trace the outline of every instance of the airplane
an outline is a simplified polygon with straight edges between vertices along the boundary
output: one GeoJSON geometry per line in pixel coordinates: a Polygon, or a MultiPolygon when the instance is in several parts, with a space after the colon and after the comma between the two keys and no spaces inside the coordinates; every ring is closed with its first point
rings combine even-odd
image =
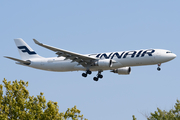
{"type": "Polygon", "coordinates": [[[153,65],[157,64],[158,65],[157,70],[160,71],[161,69],[160,67],[162,63],[164,63],[176,58],[176,54],[175,54],[168,50],[160,49],[145,49],[129,51],[113,52],[106,53],[90,54],[83,55],[54,47],[41,43],[35,39],[33,39],[36,44],[43,47],[53,51],[57,54],[57,57],[45,58],[41,56],[38,55],[27,43],[20,38],[16,39],[14,39],[15,42],[21,57],[21,59],[17,59],[12,57],[3,56],[5,57],[12,60],[16,61],[16,65],[17,64],[34,68],[49,71],[61,72],[72,71],[86,71],[81,76],[86,77],[92,73],[92,71],[98,71],[97,75],[93,79],[94,81],[98,81],[99,79],[103,78],[102,72],[106,70],[110,70],[111,72],[116,73],[120,75],[129,75],[131,71],[131,67],[134,66],[153,65]]]}

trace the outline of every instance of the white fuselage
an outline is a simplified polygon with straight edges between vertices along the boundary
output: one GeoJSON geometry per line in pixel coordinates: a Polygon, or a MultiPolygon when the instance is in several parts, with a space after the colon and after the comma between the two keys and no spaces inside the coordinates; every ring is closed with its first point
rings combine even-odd
{"type": "Polygon", "coordinates": [[[167,50],[159,49],[154,49],[136,50],[130,51],[112,52],[106,53],[90,54],[84,55],[58,48],[54,47],[41,43],[35,39],[32,40],[38,45],[45,48],[55,52],[58,56],[58,57],[49,58],[45,58],[38,55],[23,39],[20,38],[14,39],[16,45],[22,59],[18,59],[13,57],[4,56],[4,57],[18,62],[16,63],[18,64],[34,68],[43,70],[59,72],[74,71],[86,71],[81,75],[84,77],[88,77],[86,76],[92,74],[92,71],[98,71],[97,75],[93,79],[94,81],[98,81],[99,77],[101,79],[104,77],[101,73],[105,70],[111,70],[110,72],[116,73],[120,75],[126,75],[130,74],[131,70],[131,66],[135,66],[150,65],[158,64],[158,66],[157,70],[160,71],[161,69],[160,67],[161,63],[167,62],[175,58],[176,56],[175,54],[167,50]]]}
{"type": "MultiPolygon", "coordinates": [[[[113,52],[109,53],[93,54],[86,55],[86,56],[90,56],[95,58],[99,58],[100,60],[107,59],[111,59],[115,61],[110,68],[108,65],[107,67],[95,66],[90,66],[87,68],[92,71],[105,70],[110,70],[123,67],[137,66],[148,65],[152,65],[166,62],[171,60],[175,58],[176,56],[175,54],[170,52],[171,51],[160,49],[150,49],[146,50],[139,50],[131,51],[113,52]]],[[[60,72],[71,71],[86,71],[87,69],[78,63],[76,62],[72,62],[72,60],[66,59],[65,61],[65,57],[55,57],[51,58],[38,58],[30,59],[31,63],[29,66],[30,67],[43,70],[60,72]]]]}

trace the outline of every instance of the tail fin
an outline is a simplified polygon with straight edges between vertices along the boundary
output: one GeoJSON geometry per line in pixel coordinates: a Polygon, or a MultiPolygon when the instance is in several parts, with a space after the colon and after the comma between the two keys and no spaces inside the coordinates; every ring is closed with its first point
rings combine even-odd
{"type": "Polygon", "coordinates": [[[34,51],[33,50],[27,43],[20,38],[17,39],[14,39],[15,42],[19,52],[22,59],[22,60],[26,60],[34,58],[43,58],[40,56],[34,51]]]}

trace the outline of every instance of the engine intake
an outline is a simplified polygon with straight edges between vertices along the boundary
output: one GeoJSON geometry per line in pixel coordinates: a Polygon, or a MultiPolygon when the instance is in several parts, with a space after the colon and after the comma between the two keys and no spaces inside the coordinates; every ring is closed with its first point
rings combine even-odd
{"type": "Polygon", "coordinates": [[[123,74],[121,75],[126,75],[130,74],[131,70],[131,68],[129,67],[124,67],[116,69],[115,69],[110,72],[117,73],[120,75],[123,74]]]}

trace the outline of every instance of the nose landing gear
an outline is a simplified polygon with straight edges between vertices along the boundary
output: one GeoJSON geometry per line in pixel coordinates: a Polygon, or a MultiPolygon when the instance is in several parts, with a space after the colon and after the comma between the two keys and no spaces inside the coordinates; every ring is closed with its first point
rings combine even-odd
{"type": "Polygon", "coordinates": [[[161,63],[159,63],[158,66],[157,70],[160,71],[161,70],[160,65],[161,67],[161,63]]]}

